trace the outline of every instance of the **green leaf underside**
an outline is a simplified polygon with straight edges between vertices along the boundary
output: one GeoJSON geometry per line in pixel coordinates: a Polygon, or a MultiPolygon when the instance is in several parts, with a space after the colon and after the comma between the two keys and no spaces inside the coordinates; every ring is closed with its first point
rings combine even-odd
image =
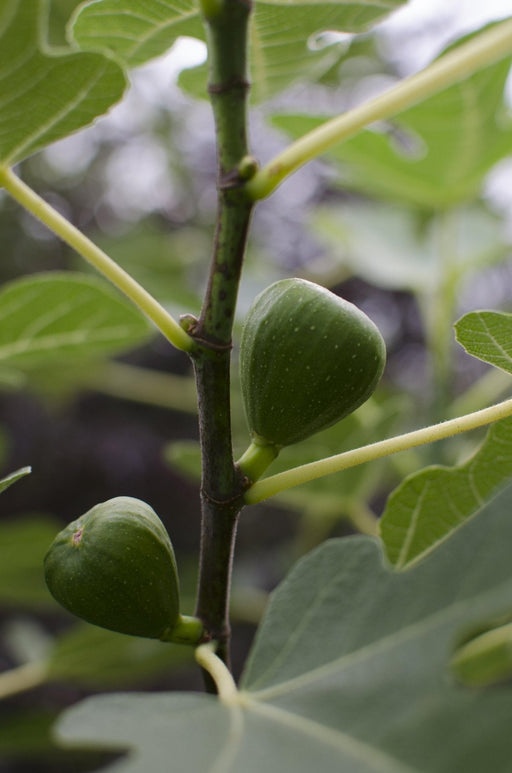
{"type": "MultiPolygon", "coordinates": [[[[503,120],[503,91],[510,67],[510,58],[486,68],[397,115],[391,122],[372,127],[334,147],[329,153],[330,157],[339,162],[340,180],[344,187],[426,208],[449,207],[468,200],[478,194],[483,178],[492,166],[512,151],[512,125],[503,120]]],[[[302,115],[275,116],[273,123],[296,139],[321,124],[327,119],[302,115]]]]}
{"type": "Polygon", "coordinates": [[[455,324],[456,338],[468,353],[507,372],[512,374],[512,314],[490,311],[476,311],[465,315],[455,324]]]}
{"type": "Polygon", "coordinates": [[[31,467],[24,467],[6,476],[0,480],[0,492],[4,491],[8,488],[14,483],[31,472],[31,467]]]}
{"type": "MultiPolygon", "coordinates": [[[[254,5],[250,32],[252,97],[257,102],[280,91],[294,81],[316,77],[327,69],[338,55],[336,46],[314,51],[306,45],[310,36],[325,30],[337,30],[345,32],[361,32],[403,4],[406,0],[354,0],[347,2],[331,2],[287,0],[258,0],[254,5]]],[[[73,35],[83,49],[107,48],[130,66],[139,65],[163,53],[182,35],[204,40],[204,29],[197,3],[191,0],[98,0],[82,8],[75,21],[73,35]]],[[[201,67],[184,73],[182,80],[184,85],[200,96],[206,96],[206,67],[201,67]]]]}
{"type": "Polygon", "coordinates": [[[300,562],[274,594],[250,655],[238,698],[228,707],[211,696],[195,694],[124,694],[91,698],[66,712],[58,732],[69,744],[96,744],[109,748],[131,748],[134,752],[109,768],[118,773],[160,773],[171,761],[173,773],[189,771],[216,773],[310,773],[311,769],[328,773],[452,773],[457,770],[474,773],[487,770],[491,751],[493,773],[509,772],[512,744],[509,728],[512,709],[511,689],[466,690],[451,679],[448,664],[453,648],[463,634],[478,624],[511,611],[512,575],[509,544],[512,537],[508,490],[465,528],[420,565],[403,575],[384,567],[377,541],[363,537],[328,541],[300,562]]]}
{"type": "Polygon", "coordinates": [[[33,275],[4,285],[0,294],[0,365],[19,367],[29,367],[54,361],[113,354],[144,342],[150,334],[149,325],[143,316],[124,301],[102,280],[70,272],[53,272],[45,274],[33,275]]]}
{"type": "Polygon", "coordinates": [[[512,477],[512,417],[492,424],[482,445],[474,455],[462,464],[452,467],[430,466],[406,478],[389,497],[380,524],[380,532],[389,562],[398,569],[404,569],[422,558],[447,539],[504,487],[512,477]]]}
{"type": "Polygon", "coordinates": [[[65,49],[51,49],[46,45],[47,5],[43,0],[4,0],[0,6],[0,163],[10,166],[51,143],[91,123],[94,119],[103,114],[122,97],[126,83],[123,71],[116,62],[98,53],[65,52],[65,49]]]}

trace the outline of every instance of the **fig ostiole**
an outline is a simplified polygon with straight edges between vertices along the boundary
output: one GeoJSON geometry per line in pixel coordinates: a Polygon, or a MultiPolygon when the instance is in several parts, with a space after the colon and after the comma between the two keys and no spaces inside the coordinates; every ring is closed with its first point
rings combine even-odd
{"type": "Polygon", "coordinates": [[[380,379],[386,362],[386,351],[384,341],[377,327],[362,310],[326,289],[306,280],[292,278],[279,281],[264,290],[255,300],[248,313],[243,326],[240,348],[240,374],[243,403],[252,439],[251,445],[237,463],[250,480],[256,480],[284,446],[294,444],[336,423],[355,410],[372,395],[380,379]]]}
{"type": "Polygon", "coordinates": [[[88,622],[110,630],[143,637],[197,644],[202,635],[202,626],[199,620],[181,615],[180,610],[178,574],[173,548],[164,524],[149,505],[135,498],[121,496],[96,505],[82,516],[65,527],[56,537],[45,556],[44,565],[46,583],[53,597],[69,611],[88,622]]]}

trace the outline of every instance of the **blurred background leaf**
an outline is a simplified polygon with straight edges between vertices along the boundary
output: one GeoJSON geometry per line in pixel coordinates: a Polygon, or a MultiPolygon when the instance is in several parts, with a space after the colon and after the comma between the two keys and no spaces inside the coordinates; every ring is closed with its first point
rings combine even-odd
{"type": "MultiPolygon", "coordinates": [[[[512,120],[503,95],[511,63],[509,58],[479,71],[461,82],[444,90],[397,115],[391,122],[374,125],[335,147],[328,154],[336,162],[342,187],[412,206],[435,210],[453,206],[478,196],[484,177],[497,162],[512,152],[512,120]]],[[[322,123],[326,119],[296,115],[276,115],[273,120],[275,125],[294,137],[299,137],[322,123]]]]}

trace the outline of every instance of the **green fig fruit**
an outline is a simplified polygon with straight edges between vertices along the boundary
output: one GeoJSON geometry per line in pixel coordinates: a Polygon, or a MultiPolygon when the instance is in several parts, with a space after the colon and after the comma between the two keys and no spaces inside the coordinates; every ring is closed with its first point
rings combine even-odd
{"type": "Polygon", "coordinates": [[[247,420],[254,441],[261,446],[272,446],[276,453],[280,448],[300,441],[342,419],[365,402],[375,389],[383,372],[386,356],[385,343],[376,325],[356,306],[320,286],[302,279],[292,278],[279,281],[264,290],[255,300],[245,319],[240,346],[240,369],[242,394],[247,420]]]}
{"type": "Polygon", "coordinates": [[[171,541],[161,520],[149,505],[135,498],[121,496],[99,504],[71,523],[59,533],[50,547],[44,560],[45,578],[50,591],[57,601],[69,611],[91,623],[114,631],[151,638],[166,639],[179,621],[179,590],[177,569],[171,541]]]}

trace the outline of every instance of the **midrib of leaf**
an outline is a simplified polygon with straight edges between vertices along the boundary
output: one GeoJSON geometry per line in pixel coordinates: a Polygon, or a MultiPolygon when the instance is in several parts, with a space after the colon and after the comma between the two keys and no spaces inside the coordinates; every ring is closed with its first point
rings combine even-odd
{"type": "Polygon", "coordinates": [[[213,766],[210,768],[209,773],[225,773],[230,770],[240,747],[240,743],[243,737],[244,727],[244,718],[242,708],[240,704],[230,705],[230,728],[225,744],[221,749],[219,754],[213,762],[213,766]]]}
{"type": "MultiPolygon", "coordinates": [[[[77,330],[54,333],[44,336],[34,337],[44,328],[72,312],[76,313],[81,307],[88,306],[91,301],[90,297],[83,297],[75,296],[59,303],[45,314],[38,316],[17,334],[17,340],[0,347],[0,360],[3,352],[8,352],[7,357],[25,352],[29,349],[33,351],[43,351],[55,346],[55,342],[60,340],[65,343],[78,343],[86,341],[100,341],[104,338],[122,337],[131,326],[127,323],[107,325],[106,329],[98,327],[105,321],[105,311],[100,311],[80,321],[80,325],[88,325],[77,330]]],[[[29,307],[32,299],[39,297],[39,288],[35,287],[31,293],[25,293],[23,297],[9,304],[0,311],[0,320],[4,320],[22,309],[29,307]]]]}
{"type": "MultiPolygon", "coordinates": [[[[418,520],[421,514],[420,506],[430,487],[431,481],[427,480],[424,485],[416,507],[415,508],[412,521],[407,530],[407,536],[401,551],[399,559],[394,566],[398,570],[413,566],[420,559],[422,559],[431,553],[438,547],[449,539],[456,527],[453,520],[447,520],[448,528],[440,538],[430,543],[427,549],[422,550],[420,554],[414,555],[408,560],[409,551],[417,531],[418,520]]],[[[470,483],[475,504],[471,509],[469,515],[458,509],[453,498],[445,498],[443,501],[443,507],[454,515],[456,519],[456,524],[461,525],[467,520],[476,516],[485,503],[485,501],[480,494],[474,495],[477,490],[473,474],[468,466],[468,482],[470,483]]]]}
{"type": "MultiPolygon", "coordinates": [[[[165,14],[173,10],[176,14],[175,18],[163,21],[159,23],[152,17],[130,11],[123,11],[122,15],[131,17],[149,25],[149,30],[143,35],[134,37],[123,34],[116,35],[111,32],[108,33],[107,40],[116,37],[121,40],[133,42],[133,46],[128,48],[122,59],[127,60],[132,59],[152,38],[156,38],[163,31],[167,29],[172,29],[176,24],[181,26],[184,21],[200,17],[198,8],[193,8],[189,11],[184,11],[170,5],[162,0],[158,0],[159,5],[161,5],[165,14]]],[[[95,16],[102,17],[112,16],[118,17],[120,12],[108,11],[103,11],[95,11],[95,16]]]]}
{"type": "Polygon", "coordinates": [[[178,17],[161,25],[156,27],[154,30],[150,30],[146,35],[141,38],[138,44],[134,47],[130,53],[132,55],[138,51],[146,43],[154,36],[167,28],[171,28],[177,24],[180,24],[184,21],[198,16],[198,10],[192,10],[187,13],[183,13],[178,17]]]}
{"type": "MultiPolygon", "coordinates": [[[[512,365],[512,359],[502,345],[498,341],[492,332],[490,328],[483,315],[479,315],[479,319],[481,324],[485,331],[488,335],[490,339],[499,351],[501,351],[503,355],[503,359],[510,365],[512,365]]],[[[507,372],[510,372],[511,368],[507,368],[507,372]]]]}
{"type": "Polygon", "coordinates": [[[323,665],[304,673],[281,682],[273,686],[254,691],[250,689],[241,691],[245,701],[246,695],[251,702],[267,705],[267,701],[289,694],[295,690],[308,686],[318,680],[322,680],[380,654],[384,651],[400,645],[408,640],[420,637],[441,626],[452,617],[459,616],[466,608],[471,609],[477,604],[491,610],[496,604],[496,596],[503,596],[507,600],[510,596],[512,581],[506,581],[483,593],[477,594],[468,599],[455,602],[444,608],[435,612],[419,621],[412,623],[353,652],[343,655],[327,664],[323,665]],[[488,606],[485,602],[488,597],[488,606]]]}
{"type": "Polygon", "coordinates": [[[55,334],[35,339],[24,340],[4,346],[0,346],[0,360],[7,359],[14,356],[25,353],[29,350],[33,353],[45,351],[73,344],[89,343],[107,341],[117,338],[121,339],[126,335],[127,325],[119,325],[103,330],[79,330],[65,333],[55,334]]]}
{"type": "Polygon", "coordinates": [[[472,493],[474,498],[477,503],[479,510],[483,507],[485,503],[485,499],[480,493],[477,483],[476,478],[473,472],[470,472],[468,478],[469,476],[469,481],[472,493]]]}
{"type": "Polygon", "coordinates": [[[478,102],[475,98],[475,89],[470,82],[462,82],[459,87],[463,105],[462,113],[464,117],[462,124],[463,141],[459,143],[458,148],[459,152],[455,154],[452,159],[453,163],[451,166],[451,178],[457,180],[464,176],[473,167],[473,160],[476,156],[481,138],[481,124],[479,120],[478,102]]]}
{"type": "Polygon", "coordinates": [[[419,773],[418,768],[413,768],[392,757],[387,753],[338,730],[326,726],[307,718],[299,716],[276,706],[262,705],[247,693],[240,693],[241,704],[246,710],[256,713],[274,723],[278,723],[310,737],[324,744],[335,748],[347,755],[364,762],[373,767],[376,773],[419,773]]]}
{"type": "MultiPolygon", "coordinates": [[[[25,339],[33,339],[36,335],[61,317],[67,316],[69,312],[78,309],[75,300],[68,300],[60,303],[45,313],[34,318],[31,324],[27,325],[22,332],[19,337],[25,339]]],[[[88,302],[84,300],[81,305],[88,302]]]]}
{"type": "Polygon", "coordinates": [[[251,21],[250,30],[250,57],[251,79],[257,84],[257,88],[261,95],[265,96],[268,92],[265,63],[265,59],[263,51],[264,47],[262,42],[262,38],[257,26],[256,18],[256,14],[254,14],[251,21]]]}
{"type": "MultiPolygon", "coordinates": [[[[144,36],[138,37],[135,41],[135,45],[127,51],[127,57],[131,58],[153,38],[158,36],[161,32],[185,21],[189,19],[198,17],[199,14],[197,10],[193,10],[183,13],[171,20],[155,25],[154,20],[142,17],[135,14],[128,14],[134,17],[150,23],[153,25],[144,36]]],[[[128,37],[120,35],[119,38],[126,40],[131,40],[128,37]]],[[[170,6],[166,6],[167,11],[170,6]]]]}
{"type": "Polygon", "coordinates": [[[27,137],[24,141],[14,148],[4,162],[6,166],[10,165],[29,148],[34,145],[37,141],[47,133],[77,107],[87,97],[89,93],[103,76],[107,64],[98,67],[96,73],[92,75],[87,83],[81,90],[77,92],[73,99],[69,100],[67,104],[45,123],[39,126],[37,130],[27,137]]]}
{"type": "Polygon", "coordinates": [[[8,317],[27,306],[29,306],[33,299],[38,297],[38,288],[36,288],[30,293],[25,293],[22,298],[16,299],[8,304],[2,304],[0,307],[0,321],[4,320],[8,317]]]}
{"type": "Polygon", "coordinates": [[[429,488],[429,483],[427,480],[427,485],[425,485],[418,499],[412,515],[409,528],[405,539],[396,565],[398,569],[402,568],[406,562],[406,560],[411,544],[416,532],[417,523],[421,513],[423,502],[429,488]]]}

